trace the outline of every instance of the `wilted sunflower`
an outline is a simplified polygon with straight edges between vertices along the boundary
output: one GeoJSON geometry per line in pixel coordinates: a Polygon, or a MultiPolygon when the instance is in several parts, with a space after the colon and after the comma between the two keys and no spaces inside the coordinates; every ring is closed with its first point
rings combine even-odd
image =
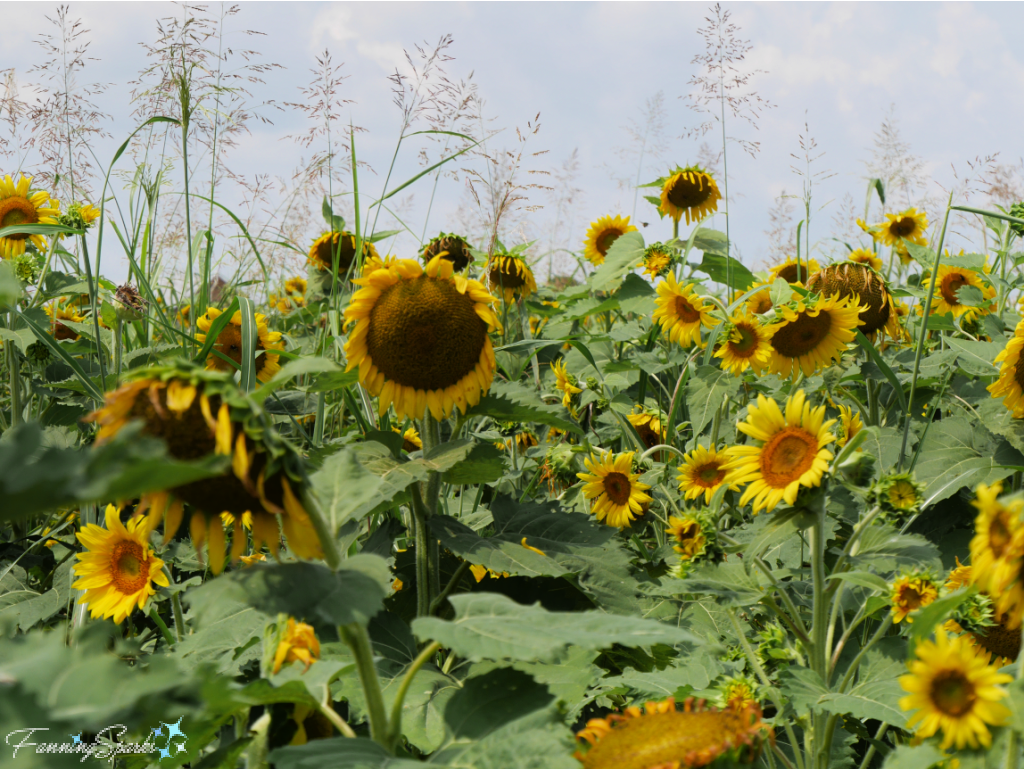
{"type": "Polygon", "coordinates": [[[689,166],[685,168],[678,168],[662,184],[659,210],[663,216],[667,215],[677,222],[685,216],[686,225],[699,221],[708,215],[717,211],[717,205],[721,195],[716,181],[710,174],[698,166],[689,166]]]}
{"type": "Polygon", "coordinates": [[[584,481],[583,493],[586,498],[592,500],[591,510],[597,519],[617,528],[630,527],[630,522],[642,513],[643,506],[651,502],[652,498],[644,492],[651,487],[639,481],[640,475],[632,473],[633,452],[627,452],[614,456],[609,451],[596,456],[592,455],[583,462],[589,473],[577,473],[577,477],[584,481]]]}
{"type": "Polygon", "coordinates": [[[813,259],[801,259],[798,264],[797,259],[788,259],[781,263],[770,268],[771,280],[782,279],[791,284],[803,285],[807,280],[809,276],[819,271],[820,267],[819,263],[813,259]]]}
{"type": "MultiPolygon", "coordinates": [[[[206,369],[232,372],[236,370],[229,362],[215,353],[219,353],[240,366],[242,361],[242,319],[240,310],[234,313],[230,320],[220,332],[206,360],[206,369]]],[[[258,381],[266,383],[280,370],[279,360],[280,356],[270,351],[278,351],[284,348],[280,332],[273,332],[269,330],[266,317],[260,313],[254,313],[257,330],[255,368],[258,381]]],[[[201,344],[205,343],[214,320],[224,312],[214,307],[209,307],[204,315],[197,319],[196,324],[198,331],[196,341],[201,344]]]]}
{"type": "Polygon", "coordinates": [[[770,512],[783,500],[790,504],[795,503],[800,487],[820,487],[822,478],[834,456],[825,446],[836,439],[829,430],[836,420],[824,421],[825,406],[812,408],[801,389],[786,400],[784,415],[775,401],[759,394],[756,406],[749,406],[747,420],[736,425],[739,430],[754,439],[758,445],[738,445],[725,450],[730,460],[725,466],[730,472],[724,482],[748,484],[739,502],[744,505],[753,498],[755,514],[764,509],[770,512]]]}
{"type": "Polygon", "coordinates": [[[876,271],[882,270],[883,266],[882,260],[870,249],[859,248],[854,250],[846,256],[847,261],[865,265],[870,267],[876,271]]]}
{"type": "Polygon", "coordinates": [[[906,335],[899,323],[899,316],[895,309],[893,298],[884,279],[869,266],[848,261],[832,264],[812,274],[807,282],[807,288],[824,296],[835,296],[859,304],[865,308],[859,316],[859,329],[871,340],[880,332],[894,339],[902,339],[906,335]]]}
{"type": "Polygon", "coordinates": [[[55,339],[59,341],[80,339],[80,335],[60,321],[68,321],[80,323],[85,321],[85,317],[78,312],[76,304],[66,299],[58,300],[51,304],[44,305],[44,310],[51,320],[51,331],[55,339]]]}
{"type": "Polygon", "coordinates": [[[457,405],[462,414],[490,389],[496,364],[489,333],[501,327],[492,307],[495,300],[479,282],[455,275],[452,263],[436,257],[425,267],[412,260],[401,260],[355,281],[361,287],[352,297],[344,317],[351,328],[345,346],[349,370],[358,367],[360,381],[372,395],[378,397],[381,415],[393,404],[398,418],[421,419],[428,408],[435,419],[446,418],[457,405]]]}
{"type": "Polygon", "coordinates": [[[892,602],[891,611],[894,623],[899,623],[905,619],[908,623],[913,623],[913,619],[909,615],[913,612],[929,605],[938,598],[938,587],[929,575],[912,575],[903,574],[893,583],[890,596],[892,602]]]}
{"type": "MultiPolygon", "coordinates": [[[[971,306],[961,303],[958,293],[963,286],[972,286],[980,291],[984,300],[992,300],[996,295],[995,289],[981,278],[980,274],[970,269],[940,264],[937,275],[936,288],[930,314],[939,315],[950,313],[956,318],[962,318],[964,322],[970,322],[993,311],[995,307],[994,303],[971,306]]],[[[920,316],[923,312],[923,305],[917,304],[917,312],[920,316]]]]}
{"type": "MultiPolygon", "coordinates": [[[[31,177],[22,176],[16,184],[10,175],[6,175],[0,182],[0,228],[19,225],[48,224],[56,224],[59,213],[59,204],[51,200],[49,194],[42,191],[30,192],[31,177]]],[[[0,258],[7,259],[19,256],[25,252],[25,240],[29,238],[39,251],[46,252],[46,242],[44,237],[40,235],[13,234],[0,238],[0,258]]]]}
{"type": "Polygon", "coordinates": [[[630,217],[617,216],[605,216],[592,223],[586,234],[586,240],[584,246],[584,257],[596,266],[604,263],[607,254],[612,244],[625,233],[637,231],[637,228],[629,223],[630,217]]]}
{"type": "Polygon", "coordinates": [[[136,607],[143,610],[149,597],[156,593],[154,584],[166,587],[170,584],[163,570],[164,562],[154,554],[148,543],[150,529],[146,520],[140,517],[128,522],[127,527],[121,523],[119,509],[108,504],[105,515],[105,528],[92,524],[86,525],[76,536],[86,550],[76,555],[79,560],[72,568],[79,579],[71,586],[84,592],[77,602],[87,604],[92,617],[112,618],[119,625],[136,607]]]}
{"type": "Polygon", "coordinates": [[[1021,352],[1024,347],[1024,319],[1016,325],[1013,337],[1008,341],[1005,347],[996,357],[994,363],[1001,364],[998,379],[987,387],[993,398],[1003,397],[1004,406],[1012,412],[1014,418],[1019,419],[1024,418],[1024,361],[1022,361],[1021,352]]]}
{"type": "Polygon", "coordinates": [[[427,265],[436,255],[452,263],[455,272],[462,272],[474,260],[469,245],[465,239],[458,235],[442,232],[425,246],[421,254],[422,261],[427,265]]]}
{"type": "Polygon", "coordinates": [[[924,211],[918,212],[916,208],[912,207],[901,213],[895,214],[885,214],[886,221],[872,227],[877,234],[877,238],[885,245],[896,248],[901,255],[906,253],[905,242],[910,242],[922,246],[926,245],[925,232],[928,225],[927,215],[924,211]]]}
{"type": "Polygon", "coordinates": [[[636,430],[641,440],[648,449],[661,444],[665,443],[665,429],[659,412],[650,412],[637,405],[638,413],[627,414],[627,419],[636,430]]]}
{"type": "Polygon", "coordinates": [[[550,364],[551,368],[555,375],[556,379],[556,388],[563,393],[562,404],[575,418],[576,412],[574,405],[575,396],[582,392],[582,388],[577,387],[578,379],[567,371],[564,359],[560,359],[550,364]]]}
{"type": "Polygon", "coordinates": [[[581,748],[574,754],[586,769],[688,769],[707,766],[723,755],[735,762],[741,760],[752,763],[758,755],[766,738],[771,738],[771,729],[761,721],[761,712],[756,703],[743,708],[709,709],[704,702],[687,698],[681,711],[676,709],[674,697],[661,702],[648,702],[642,710],[635,706],[627,707],[622,714],[610,714],[604,718],[590,719],[583,730],[576,734],[581,748]]]}
{"type": "MultiPolygon", "coordinates": [[[[338,277],[344,277],[352,267],[355,255],[355,235],[347,231],[335,232],[327,231],[314,241],[308,252],[308,262],[322,272],[332,273],[334,261],[336,252],[338,259],[338,277]]],[[[363,260],[379,256],[373,244],[364,239],[362,243],[363,260]]],[[[357,274],[353,270],[353,277],[357,274]]]]}
{"type": "Polygon", "coordinates": [[[490,290],[501,293],[507,303],[512,303],[517,298],[525,298],[534,292],[537,288],[532,270],[522,258],[509,254],[495,254],[489,262],[486,268],[490,290]]]}
{"type": "Polygon", "coordinates": [[[964,636],[950,639],[942,628],[937,628],[935,641],[927,640],[920,642],[915,649],[916,659],[909,663],[910,673],[899,678],[900,686],[910,694],[900,699],[900,707],[904,710],[917,710],[906,723],[911,729],[917,724],[916,735],[926,739],[941,730],[943,734],[941,748],[990,747],[992,738],[986,726],[1004,724],[1011,712],[998,702],[1008,695],[999,685],[1013,681],[1012,676],[1000,673],[988,663],[990,654],[978,652],[964,636]]]}
{"type": "Polygon", "coordinates": [[[865,427],[861,419],[860,412],[854,412],[852,408],[840,404],[838,407],[840,414],[840,430],[836,440],[837,446],[844,447],[859,432],[865,427]]]}
{"type": "Polygon", "coordinates": [[[772,353],[769,364],[771,372],[784,376],[794,376],[799,369],[808,377],[828,366],[833,359],[839,360],[848,343],[854,340],[859,316],[863,309],[851,300],[833,296],[817,298],[811,306],[802,300],[779,308],[781,318],[770,326],[773,333],[771,341],[772,353]]]}
{"type": "Polygon", "coordinates": [[[273,667],[273,674],[277,674],[285,663],[296,661],[302,662],[307,670],[320,656],[320,646],[313,627],[289,617],[275,651],[273,667]]]}
{"type": "Polygon", "coordinates": [[[722,369],[739,376],[749,369],[758,374],[767,366],[772,354],[771,339],[774,332],[772,328],[764,324],[746,308],[741,311],[737,311],[729,320],[719,337],[720,343],[713,356],[722,360],[722,369]]]}
{"type": "Polygon", "coordinates": [[[643,270],[652,280],[664,274],[671,266],[673,262],[673,252],[664,244],[660,242],[656,242],[647,247],[644,252],[643,261],[643,270]]]}
{"type": "Polygon", "coordinates": [[[230,555],[233,562],[242,556],[247,541],[243,528],[243,514],[251,512],[253,547],[257,552],[265,543],[276,557],[280,542],[279,523],[294,554],[307,559],[323,557],[318,538],[300,498],[307,484],[303,460],[277,433],[266,414],[239,391],[229,376],[180,364],[131,372],[135,379],[106,394],[104,405],[87,418],[99,424],[96,442],[99,446],[117,435],[130,421],[141,420],[144,434],[164,441],[172,458],[185,461],[202,459],[217,455],[231,458],[231,467],[222,474],[142,496],[135,514],[145,514],[151,531],[163,520],[165,544],[173,537],[183,520],[185,501],[195,508],[188,527],[198,551],[209,541],[210,567],[217,574],[224,567],[226,540],[221,512],[232,513],[234,530],[230,555]]]}
{"type": "Polygon", "coordinates": [[[657,308],[653,314],[653,319],[658,322],[671,341],[685,347],[701,343],[700,334],[702,327],[710,328],[721,322],[711,315],[714,306],[705,302],[704,298],[694,292],[694,284],[680,285],[671,273],[657,286],[657,308]]]}
{"type": "MultiPolygon", "coordinates": [[[[716,491],[724,484],[728,472],[725,467],[730,458],[726,450],[719,450],[713,446],[710,450],[699,444],[683,457],[677,478],[680,491],[684,492],[685,499],[692,500],[704,495],[705,504],[709,504],[716,491]]],[[[732,490],[739,489],[734,483],[728,486],[732,490]]]]}

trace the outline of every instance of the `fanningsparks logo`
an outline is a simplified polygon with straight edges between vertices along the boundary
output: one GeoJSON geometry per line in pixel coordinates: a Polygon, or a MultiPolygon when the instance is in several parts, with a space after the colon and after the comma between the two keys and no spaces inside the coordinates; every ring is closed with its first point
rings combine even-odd
{"type": "Polygon", "coordinates": [[[89,757],[108,760],[112,763],[120,755],[159,753],[159,761],[185,751],[187,736],[179,729],[183,717],[172,723],[162,723],[159,727],[151,729],[152,733],[143,743],[119,741],[129,729],[123,724],[111,725],[96,733],[94,741],[90,742],[82,740],[83,732],[68,735],[71,741],[53,742],[38,742],[33,739],[48,736],[40,733],[53,731],[45,726],[15,730],[6,735],[5,743],[13,749],[13,758],[17,758],[20,750],[51,754],[80,754],[82,763],[89,757]]]}

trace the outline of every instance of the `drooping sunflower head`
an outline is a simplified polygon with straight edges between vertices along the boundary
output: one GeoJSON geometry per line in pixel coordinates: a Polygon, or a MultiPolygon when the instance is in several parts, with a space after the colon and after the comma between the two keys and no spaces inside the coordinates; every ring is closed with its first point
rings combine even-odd
{"type": "MultiPolygon", "coordinates": [[[[547,485],[552,496],[557,496],[570,486],[575,483],[577,470],[576,458],[570,443],[556,443],[547,449],[541,468],[541,478],[547,485]]],[[[552,437],[549,431],[548,440],[552,437]]]]}
{"type": "Polygon", "coordinates": [[[996,356],[994,363],[1001,365],[998,379],[987,387],[993,398],[1002,397],[1005,407],[1012,412],[1014,418],[1019,419],[1024,418],[1024,363],[1021,353],[1024,348],[1024,319],[1017,324],[1014,334],[1008,341],[1004,349],[996,356]]]}
{"type": "Polygon", "coordinates": [[[602,264],[612,244],[625,233],[638,230],[635,226],[629,225],[630,217],[617,216],[604,216],[593,222],[587,232],[584,247],[584,257],[596,266],[602,264]]]}
{"type": "Polygon", "coordinates": [[[852,408],[844,405],[839,405],[840,418],[839,423],[839,429],[836,442],[839,447],[845,447],[848,442],[859,432],[864,428],[864,425],[859,412],[854,412],[852,408]]]}
{"type": "MultiPolygon", "coordinates": [[[[966,268],[948,265],[940,265],[938,269],[935,292],[930,314],[939,315],[950,313],[956,318],[960,318],[965,322],[970,322],[993,311],[996,307],[991,301],[996,295],[995,288],[991,285],[978,272],[966,268]],[[960,294],[965,287],[971,287],[981,294],[981,304],[965,304],[960,294]]],[[[918,305],[918,314],[922,313],[922,306],[918,305]]]]}
{"type": "Polygon", "coordinates": [[[93,617],[111,618],[118,625],[137,607],[141,610],[156,591],[155,585],[166,587],[170,584],[163,570],[164,563],[153,552],[149,544],[150,529],[147,520],[139,517],[125,525],[120,520],[120,509],[108,504],[105,515],[105,528],[89,523],[76,535],[85,550],[77,555],[78,561],[72,569],[79,580],[72,586],[85,591],[78,602],[87,604],[93,617]]]}
{"type": "Polygon", "coordinates": [[[575,406],[578,401],[577,397],[583,390],[578,386],[578,381],[577,377],[567,371],[564,359],[560,359],[550,364],[552,370],[556,378],[555,387],[562,392],[562,404],[574,417],[576,414],[575,406]]]}
{"type": "Polygon", "coordinates": [[[825,407],[812,408],[801,389],[787,399],[784,414],[775,401],[759,394],[757,404],[749,406],[747,419],[736,427],[753,439],[753,444],[734,446],[726,450],[729,460],[725,467],[730,471],[724,482],[747,485],[739,504],[745,504],[753,498],[755,515],[762,509],[771,512],[781,500],[793,505],[800,488],[819,487],[833,455],[826,446],[836,439],[829,430],[836,420],[824,421],[825,407]]]}
{"type": "Polygon", "coordinates": [[[801,301],[780,308],[780,317],[772,326],[770,370],[782,376],[795,376],[796,372],[802,370],[805,376],[811,376],[840,358],[849,343],[853,341],[863,307],[848,298],[833,297],[819,297],[812,303],[801,301]]]}
{"type": "Polygon", "coordinates": [[[671,267],[674,261],[674,251],[663,243],[659,241],[647,246],[644,252],[643,261],[643,270],[652,280],[665,274],[671,267]]]}
{"type": "Polygon", "coordinates": [[[919,513],[924,501],[924,486],[916,481],[912,473],[905,472],[882,476],[873,486],[869,496],[872,502],[882,509],[881,519],[900,525],[919,513]]]}
{"type": "MultiPolygon", "coordinates": [[[[716,491],[724,485],[728,472],[725,468],[729,458],[726,450],[719,450],[715,447],[707,448],[699,444],[694,449],[685,455],[679,467],[678,480],[680,491],[684,492],[685,499],[692,500],[703,495],[705,504],[709,504],[716,491]]],[[[727,484],[731,490],[738,490],[736,484],[727,484]]]]}
{"type": "Polygon", "coordinates": [[[729,319],[728,324],[719,335],[719,345],[713,356],[722,360],[722,368],[738,376],[749,370],[759,374],[768,364],[772,354],[771,339],[774,332],[771,327],[762,323],[758,317],[750,312],[749,306],[737,312],[729,319]]]}
{"type": "Polygon", "coordinates": [[[637,432],[646,447],[650,448],[665,443],[665,429],[660,412],[647,410],[637,405],[635,413],[627,415],[627,419],[637,432]]]}
{"type": "Polygon", "coordinates": [[[453,263],[436,257],[425,267],[413,260],[400,260],[355,281],[362,288],[354,293],[344,316],[350,329],[345,346],[349,370],[358,367],[360,381],[372,395],[378,397],[381,415],[393,404],[399,418],[421,419],[427,408],[437,420],[449,416],[456,405],[463,413],[490,389],[496,364],[489,333],[501,327],[493,308],[495,300],[479,282],[454,275],[453,263]]]}
{"type": "Polygon", "coordinates": [[[305,665],[306,671],[320,656],[320,646],[313,627],[289,617],[286,625],[283,629],[279,629],[279,638],[274,657],[273,673],[277,674],[284,664],[299,661],[305,665]]]}
{"type": "Polygon", "coordinates": [[[634,452],[625,452],[614,456],[610,451],[593,455],[583,461],[588,473],[577,473],[578,478],[584,481],[583,493],[586,498],[591,500],[591,510],[597,519],[617,528],[628,528],[632,520],[642,514],[644,506],[653,500],[646,492],[651,487],[639,481],[640,474],[633,473],[634,452]]]}
{"type": "Polygon", "coordinates": [[[61,321],[81,323],[85,321],[85,316],[80,313],[75,303],[66,298],[44,305],[44,310],[51,320],[51,333],[57,341],[76,340],[81,337],[78,333],[61,321]]]}
{"type": "Polygon", "coordinates": [[[788,259],[770,268],[771,280],[781,279],[791,284],[802,286],[808,280],[809,276],[819,271],[821,267],[815,259],[792,259],[788,259]]]}
{"type": "Polygon", "coordinates": [[[912,207],[901,213],[885,215],[886,221],[876,225],[879,241],[888,246],[899,247],[906,241],[922,246],[926,244],[925,233],[928,226],[927,214],[923,211],[918,212],[916,208],[912,207]]]}
{"type": "Polygon", "coordinates": [[[503,451],[511,451],[513,443],[514,442],[516,450],[522,457],[528,449],[538,446],[539,442],[535,434],[529,430],[523,430],[516,433],[503,441],[496,443],[496,447],[503,451]]]}
{"type": "Polygon", "coordinates": [[[687,225],[701,220],[708,215],[716,211],[721,195],[716,181],[709,173],[698,166],[689,166],[685,168],[677,168],[662,184],[659,210],[662,216],[668,216],[677,222],[684,217],[687,225]]]}
{"type": "MultiPolygon", "coordinates": [[[[332,273],[337,256],[338,274],[341,278],[351,270],[356,254],[356,239],[353,233],[344,230],[340,232],[325,231],[319,238],[315,239],[309,250],[307,262],[322,272],[332,273]]],[[[373,244],[363,239],[361,251],[363,260],[378,256],[376,249],[373,244]]],[[[353,277],[357,274],[353,272],[353,277]]]]}
{"type": "Polygon", "coordinates": [[[421,254],[422,261],[427,265],[436,255],[452,263],[455,272],[463,272],[473,260],[470,244],[461,236],[442,232],[425,246],[421,254]]]}
{"type": "Polygon", "coordinates": [[[869,266],[851,261],[835,263],[812,274],[807,282],[807,288],[825,296],[836,296],[847,299],[865,307],[859,317],[859,329],[872,340],[879,331],[896,340],[906,335],[899,323],[898,315],[894,307],[894,300],[881,276],[869,266]]]}
{"type": "Polygon", "coordinates": [[[727,761],[752,763],[759,754],[765,740],[772,737],[770,728],[761,721],[761,711],[755,703],[743,708],[728,707],[724,709],[708,708],[703,701],[686,700],[682,710],[677,709],[673,697],[661,702],[649,702],[641,709],[635,706],[628,707],[620,714],[610,714],[604,718],[590,719],[577,736],[580,749],[575,755],[585,769],[682,769],[707,766],[720,757],[727,761]]]}
{"type": "Polygon", "coordinates": [[[720,321],[711,314],[714,309],[713,305],[706,302],[704,298],[694,292],[695,284],[680,285],[670,272],[657,287],[657,308],[653,314],[653,319],[659,322],[663,331],[669,336],[669,340],[685,348],[701,342],[701,329],[716,326],[720,321]]]}
{"type": "MultiPolygon", "coordinates": [[[[220,332],[206,360],[206,369],[233,372],[242,364],[243,346],[242,334],[243,330],[241,310],[235,312],[220,332]]],[[[269,330],[266,317],[260,313],[255,313],[256,336],[255,345],[255,371],[260,382],[268,382],[280,369],[279,356],[275,351],[283,350],[284,346],[280,332],[273,332],[269,330]]],[[[213,323],[224,312],[214,307],[209,307],[204,315],[197,319],[196,324],[198,331],[196,341],[204,345],[213,323]]]]}
{"type": "Polygon", "coordinates": [[[847,261],[865,265],[871,268],[877,272],[882,270],[883,266],[882,261],[872,249],[857,248],[846,256],[847,261]]]}
{"type": "Polygon", "coordinates": [[[487,272],[489,285],[492,291],[500,292],[507,303],[512,303],[517,298],[525,298],[532,294],[537,288],[533,272],[529,266],[521,257],[510,254],[495,254],[487,264],[487,272]]]}
{"type": "Polygon", "coordinates": [[[909,614],[929,605],[938,598],[938,586],[930,574],[918,574],[902,574],[896,579],[891,588],[890,598],[892,603],[891,610],[894,624],[905,620],[909,623],[913,623],[913,619],[909,614]]]}
{"type": "MultiPolygon", "coordinates": [[[[59,213],[59,204],[51,200],[48,193],[41,191],[32,191],[30,186],[32,177],[22,175],[16,183],[9,174],[0,181],[0,229],[16,225],[56,224],[59,213]]],[[[42,235],[14,234],[0,238],[0,258],[9,259],[25,253],[25,240],[30,240],[40,252],[46,251],[46,241],[42,235]]]]}
{"type": "Polygon", "coordinates": [[[1008,695],[1000,685],[1012,681],[1012,676],[1001,674],[989,662],[989,655],[975,648],[967,637],[951,638],[939,627],[934,642],[927,639],[915,647],[916,659],[908,663],[910,673],[899,678],[900,686],[908,693],[899,703],[902,710],[914,710],[906,725],[911,728],[916,727],[916,735],[921,738],[931,737],[941,730],[943,736],[941,748],[988,747],[992,744],[988,725],[1002,725],[1008,718],[1011,712],[999,702],[1008,695]]]}

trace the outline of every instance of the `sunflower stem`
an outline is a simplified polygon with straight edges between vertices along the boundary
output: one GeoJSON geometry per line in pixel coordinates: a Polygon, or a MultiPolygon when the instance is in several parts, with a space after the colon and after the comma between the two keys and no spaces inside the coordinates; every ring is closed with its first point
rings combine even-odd
{"type": "Polygon", "coordinates": [[[123,327],[121,318],[118,316],[115,321],[114,336],[114,369],[115,381],[114,385],[115,389],[119,386],[122,363],[122,339],[123,327]]]}
{"type": "MultiPolygon", "coordinates": [[[[875,744],[870,744],[862,761],[859,766],[859,769],[868,769],[871,761],[876,751],[875,744]]],[[[874,738],[875,742],[881,741],[888,729],[889,724],[882,722],[879,726],[874,738]]]]}
{"type": "MultiPolygon", "coordinates": [[[[440,550],[437,537],[427,537],[429,574],[429,593],[427,597],[437,595],[440,591],[440,550]]],[[[427,409],[423,418],[422,429],[423,456],[427,457],[441,444],[439,423],[427,409]]],[[[437,513],[441,484],[441,475],[437,472],[429,472],[424,489],[424,507],[427,521],[437,513]]],[[[428,523],[424,528],[430,528],[428,523]]],[[[427,605],[429,613],[429,599],[427,605]]]]}
{"type": "MultiPolygon", "coordinates": [[[[22,408],[21,399],[20,376],[18,361],[18,353],[15,345],[8,341],[7,346],[7,358],[10,380],[11,414],[11,428],[17,427],[22,422],[22,408]]],[[[10,322],[8,327],[13,328],[13,322],[10,322]]],[[[13,313],[11,315],[13,321],[13,313]]]]}
{"type": "Polygon", "coordinates": [[[340,567],[342,560],[342,554],[338,548],[335,531],[325,517],[315,497],[310,493],[310,489],[306,486],[301,493],[302,504],[308,515],[320,542],[325,562],[331,570],[336,570],[340,567]]]}
{"type": "Polygon", "coordinates": [[[902,441],[897,468],[897,472],[902,472],[904,464],[913,412],[915,391],[920,369],[920,363],[927,336],[928,321],[934,296],[940,262],[946,234],[949,216],[952,209],[952,192],[950,194],[930,278],[928,291],[922,311],[922,319],[915,356],[913,371],[907,403],[902,441]]]}
{"type": "Polygon", "coordinates": [[[412,484],[412,507],[414,522],[415,558],[417,602],[417,617],[429,616],[430,608],[430,572],[427,530],[428,526],[426,512],[418,484],[412,484]]]}
{"type": "Polygon", "coordinates": [[[433,642],[423,650],[411,664],[403,677],[392,706],[391,715],[388,731],[389,748],[395,744],[401,736],[401,723],[404,701],[413,680],[424,664],[441,648],[441,643],[433,642]]]}
{"type": "MultiPolygon", "coordinates": [[[[810,553],[813,590],[812,613],[812,645],[810,651],[811,655],[812,669],[820,676],[822,681],[827,681],[829,656],[827,646],[828,610],[825,574],[825,546],[826,502],[824,498],[810,530],[810,553]]],[[[813,759],[815,765],[827,769],[827,748],[829,727],[822,713],[812,713],[812,745],[817,757],[813,759]]]]}
{"type": "Polygon", "coordinates": [[[875,427],[879,426],[879,416],[878,397],[879,391],[875,380],[869,378],[866,382],[867,386],[868,406],[868,413],[869,425],[875,427]]]}
{"type": "Polygon", "coordinates": [[[150,617],[158,627],[164,639],[168,646],[173,646],[175,642],[175,638],[171,633],[165,622],[160,617],[155,606],[151,606],[149,613],[150,617]]]}
{"type": "Polygon", "coordinates": [[[356,662],[356,667],[364,694],[372,739],[391,753],[391,746],[387,716],[379,679],[374,662],[372,645],[366,628],[357,622],[338,627],[339,635],[349,647],[356,662]]]}
{"type": "Polygon", "coordinates": [[[182,608],[181,604],[180,591],[177,591],[172,594],[171,598],[172,614],[174,623],[175,633],[178,642],[182,641],[184,637],[184,624],[182,608]]]}

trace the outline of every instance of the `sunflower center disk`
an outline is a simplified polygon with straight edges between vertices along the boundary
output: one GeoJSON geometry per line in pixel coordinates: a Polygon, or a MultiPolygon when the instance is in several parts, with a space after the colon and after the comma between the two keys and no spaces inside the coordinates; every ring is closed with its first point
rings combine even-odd
{"type": "Polygon", "coordinates": [[[1003,515],[999,515],[993,519],[989,527],[989,545],[994,554],[997,558],[1001,558],[1008,546],[1011,538],[1010,529],[1005,520],[1003,515]]]}
{"type": "Polygon", "coordinates": [[[476,315],[472,298],[458,293],[454,284],[422,275],[416,279],[401,281],[383,291],[371,311],[367,342],[368,353],[375,366],[390,380],[402,385],[425,391],[444,389],[459,382],[475,368],[480,359],[487,337],[487,325],[476,315]]]}
{"type": "Polygon", "coordinates": [[[933,680],[931,690],[931,698],[938,709],[951,716],[960,716],[970,711],[976,699],[976,694],[974,686],[961,671],[951,670],[938,674],[933,680]]]}
{"type": "Polygon", "coordinates": [[[526,281],[524,277],[517,272],[514,267],[504,268],[497,263],[491,268],[489,276],[492,286],[500,286],[503,288],[515,289],[524,285],[526,281]]]}
{"type": "Polygon", "coordinates": [[[696,207],[707,201],[711,194],[710,185],[705,187],[683,176],[674,183],[667,195],[669,202],[679,208],[691,208],[696,207]]]}
{"type": "Polygon", "coordinates": [[[916,221],[911,217],[900,217],[891,224],[890,228],[890,232],[897,237],[906,237],[912,234],[916,228],[916,221]]]}
{"type": "Polygon", "coordinates": [[[781,327],[777,330],[772,339],[772,345],[781,355],[791,358],[796,358],[813,352],[828,335],[833,321],[826,310],[813,317],[806,313],[799,314],[796,320],[781,327]]]}
{"type": "Polygon", "coordinates": [[[1014,662],[1019,656],[1021,648],[1021,634],[1019,629],[1010,630],[1005,626],[1006,615],[1003,615],[1003,622],[998,626],[986,628],[986,635],[974,634],[975,639],[982,648],[996,656],[1005,658],[1014,662]]]}
{"type": "Polygon", "coordinates": [[[816,437],[799,428],[787,427],[771,439],[761,450],[761,471],[766,483],[773,488],[783,488],[796,481],[812,466],[818,447],[816,437]]]}
{"type": "Polygon", "coordinates": [[[922,604],[922,596],[915,588],[906,587],[901,593],[902,602],[908,609],[912,611],[920,608],[922,604]]]}
{"type": "Polygon", "coordinates": [[[968,281],[962,275],[953,273],[943,278],[941,288],[941,292],[945,301],[951,305],[955,306],[960,304],[957,293],[962,286],[968,285],[968,281]]]}
{"type": "Polygon", "coordinates": [[[802,264],[798,265],[795,263],[786,266],[778,270],[777,277],[781,278],[789,283],[803,282],[807,278],[808,272],[806,265],[802,264]]]}
{"type": "Polygon", "coordinates": [[[111,561],[111,570],[114,583],[120,592],[128,595],[140,591],[149,581],[148,567],[148,560],[144,558],[142,547],[138,543],[131,541],[123,541],[114,546],[111,561]]]}
{"type": "Polygon", "coordinates": [[[606,493],[611,501],[617,505],[623,505],[628,503],[630,497],[631,485],[628,477],[621,473],[613,472],[607,475],[604,480],[604,486],[606,493]]]}
{"type": "MultiPolygon", "coordinates": [[[[19,197],[12,197],[0,202],[0,227],[5,227],[23,224],[33,224],[38,223],[38,216],[35,206],[25,198],[19,197]]],[[[12,234],[4,237],[16,240],[23,240],[30,236],[26,234],[12,234]]]]}
{"type": "MultiPolygon", "coordinates": [[[[214,346],[217,350],[240,366],[242,361],[242,348],[241,327],[229,323],[219,335],[214,346]]],[[[255,360],[255,369],[258,373],[266,363],[265,356],[257,356],[255,360]]],[[[230,366],[221,359],[217,359],[218,369],[227,370],[230,366]]],[[[257,337],[256,350],[264,349],[262,342],[257,337]]]]}
{"type": "Polygon", "coordinates": [[[757,337],[753,331],[746,327],[737,326],[734,329],[730,342],[731,351],[736,357],[747,358],[753,355],[756,350],[757,337]]]}
{"type": "Polygon", "coordinates": [[[605,231],[597,238],[596,245],[597,250],[603,255],[607,255],[608,251],[614,242],[623,234],[620,230],[614,229],[610,229],[605,231]]]}
{"type": "Polygon", "coordinates": [[[328,239],[324,242],[320,243],[317,249],[317,258],[327,271],[333,269],[334,251],[338,250],[338,271],[340,275],[346,273],[351,265],[355,254],[354,238],[350,236],[342,236],[339,243],[335,243],[333,239],[328,239]]]}
{"type": "Polygon", "coordinates": [[[890,503],[895,507],[899,509],[905,508],[912,505],[916,497],[913,487],[904,482],[898,482],[891,487],[889,495],[890,503]]]}
{"type": "Polygon", "coordinates": [[[1020,356],[1014,367],[1014,381],[1024,390],[1024,356],[1020,356]]]}
{"type": "Polygon", "coordinates": [[[719,468],[718,464],[709,464],[698,468],[696,481],[700,485],[707,487],[713,486],[724,478],[724,472],[719,468]]]}
{"type": "Polygon", "coordinates": [[[685,323],[694,323],[700,320],[700,314],[685,297],[677,296],[675,299],[675,307],[676,313],[680,320],[685,323]]]}

